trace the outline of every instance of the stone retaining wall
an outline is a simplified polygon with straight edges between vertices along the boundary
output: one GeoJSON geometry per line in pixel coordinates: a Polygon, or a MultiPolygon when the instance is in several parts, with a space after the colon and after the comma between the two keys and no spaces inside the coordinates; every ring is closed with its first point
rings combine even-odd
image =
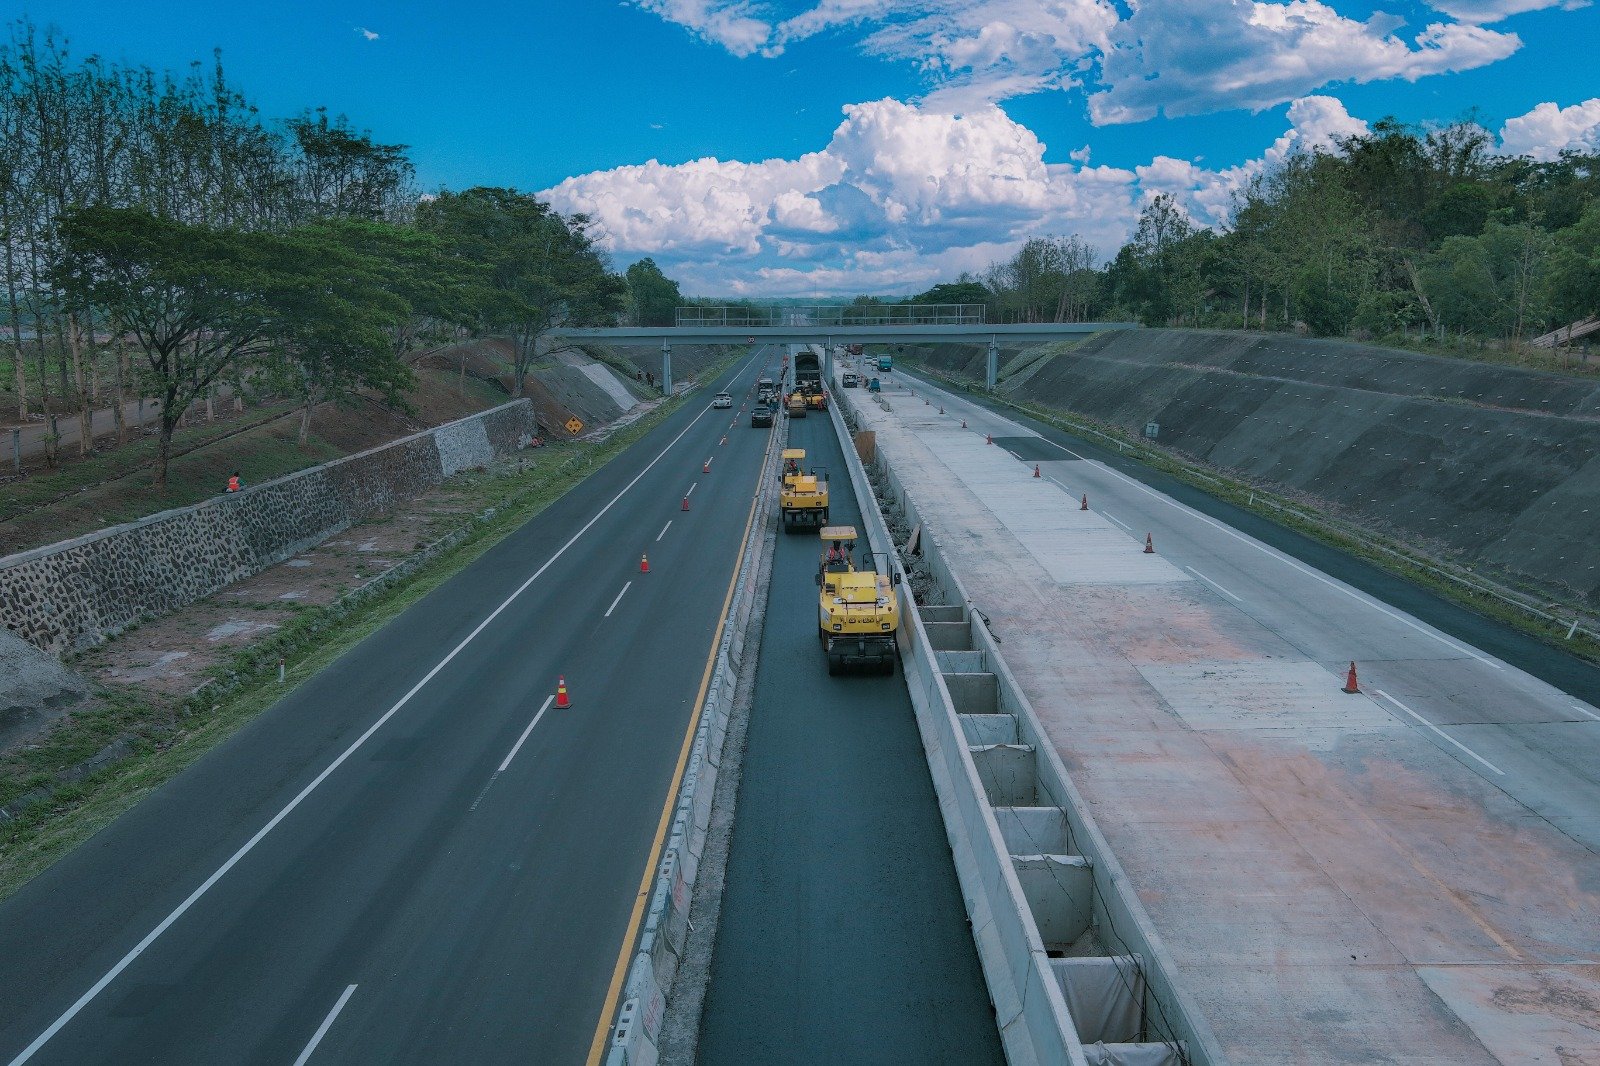
{"type": "Polygon", "coordinates": [[[0,624],[41,649],[58,654],[96,644],[140,619],[171,611],[287,558],[355,523],[390,511],[464,469],[479,466],[525,445],[535,431],[532,406],[523,399],[353,455],[225,496],[0,559],[0,624]]]}

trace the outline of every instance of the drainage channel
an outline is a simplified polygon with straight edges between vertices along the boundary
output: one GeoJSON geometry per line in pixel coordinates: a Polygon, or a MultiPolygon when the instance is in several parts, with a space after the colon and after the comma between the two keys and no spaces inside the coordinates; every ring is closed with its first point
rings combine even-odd
{"type": "MultiPolygon", "coordinates": [[[[831,678],[816,635],[817,593],[813,578],[822,546],[815,532],[778,532],[716,942],[700,1028],[697,1061],[705,1066],[833,1062],[949,1062],[978,1065],[1005,1061],[906,682],[898,675],[847,674],[831,678]]],[[[788,425],[789,446],[807,450],[807,465],[828,472],[832,523],[861,525],[862,518],[832,419],[815,412],[788,425]]]]}

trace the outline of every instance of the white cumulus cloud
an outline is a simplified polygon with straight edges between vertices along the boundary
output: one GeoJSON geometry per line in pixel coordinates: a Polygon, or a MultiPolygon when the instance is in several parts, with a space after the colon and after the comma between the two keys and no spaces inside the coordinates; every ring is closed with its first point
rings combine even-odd
{"type": "Polygon", "coordinates": [[[1600,154],[1600,98],[1593,98],[1564,108],[1553,102],[1540,103],[1526,114],[1508,119],[1499,132],[1502,152],[1508,155],[1527,155],[1542,161],[1555,160],[1564,148],[1600,154]]]}
{"type": "Polygon", "coordinates": [[[1258,110],[1291,101],[1333,83],[1418,78],[1484,66],[1506,58],[1522,45],[1516,34],[1484,27],[1515,14],[1553,6],[1586,7],[1592,0],[1423,0],[1448,18],[1405,31],[1403,18],[1380,11],[1362,20],[1343,15],[1330,0],[773,0],[630,0],[635,4],[726,48],[735,55],[776,55],[792,44],[824,33],[848,34],[865,53],[916,66],[927,81],[927,108],[956,112],[1042,91],[1063,90],[1085,96],[1090,117],[1098,124],[1140,121],[1160,113],[1177,116],[1240,108],[1258,110]]]}
{"type": "Polygon", "coordinates": [[[380,39],[380,34],[365,27],[357,27],[354,31],[368,41],[374,41],[380,39]]]}
{"type": "Polygon", "coordinates": [[[1327,147],[1368,127],[1330,96],[1296,100],[1288,110],[1289,129],[1257,158],[1222,170],[1162,155],[1132,170],[1080,163],[1046,164],[1044,143],[994,105],[958,115],[889,99],[849,105],[825,148],[796,158],[747,163],[706,158],[675,166],[652,162],[572,177],[543,193],[559,210],[591,215],[608,248],[622,261],[650,254],[693,293],[821,295],[862,292],[913,292],[1008,256],[1029,236],[1077,233],[1107,255],[1125,240],[1145,200],[1169,192],[1200,225],[1225,222],[1234,194],[1254,176],[1296,151],[1327,147]]]}
{"type": "Polygon", "coordinates": [[[1229,0],[1138,0],[1133,16],[1116,30],[1114,47],[1101,64],[1104,90],[1089,97],[1090,112],[1097,124],[1143,121],[1162,113],[1171,116],[1200,114],[1231,108],[1263,109],[1304,95],[1334,80],[1364,82],[1392,78],[1414,81],[1426,75],[1474,68],[1508,57],[1522,44],[1516,35],[1458,23],[1431,23],[1408,43],[1395,33],[1397,21],[1379,14],[1364,22],[1350,20],[1319,0],[1292,0],[1284,4],[1229,0]]]}

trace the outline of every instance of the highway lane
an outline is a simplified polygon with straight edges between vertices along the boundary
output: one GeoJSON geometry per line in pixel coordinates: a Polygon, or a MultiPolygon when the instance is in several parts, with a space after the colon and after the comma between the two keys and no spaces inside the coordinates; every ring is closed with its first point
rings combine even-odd
{"type": "Polygon", "coordinates": [[[0,1060],[44,1062],[294,1062],[305,1053],[308,1062],[581,1061],[590,1046],[692,713],[742,540],[768,435],[706,406],[717,388],[746,392],[773,351],[743,363],[608,465],[0,906],[0,1060]],[[566,674],[575,706],[539,714],[559,674],[566,674]]]}
{"type": "Polygon", "coordinates": [[[1024,418],[1012,418],[919,380],[917,392],[943,396],[947,410],[1029,463],[1035,462],[1072,497],[1088,493],[1092,508],[1140,539],[1150,532],[1161,554],[1207,585],[1223,602],[1267,626],[1302,653],[1341,677],[1349,660],[1357,660],[1362,686],[1389,713],[1420,731],[1442,751],[1590,851],[1600,851],[1600,668],[1444,600],[1408,582],[1214,499],[1096,446],[1024,418]]]}
{"type": "MultiPolygon", "coordinates": [[[[702,1021],[698,1061],[705,1066],[798,1063],[1001,1063],[1003,1056],[907,691],[901,677],[858,674],[830,677],[816,637],[817,590],[812,578],[822,546],[814,533],[779,533],[717,938],[702,1021]]],[[[790,422],[789,446],[805,448],[809,465],[828,469],[832,522],[860,525],[840,447],[828,419],[814,415],[790,422]]]]}

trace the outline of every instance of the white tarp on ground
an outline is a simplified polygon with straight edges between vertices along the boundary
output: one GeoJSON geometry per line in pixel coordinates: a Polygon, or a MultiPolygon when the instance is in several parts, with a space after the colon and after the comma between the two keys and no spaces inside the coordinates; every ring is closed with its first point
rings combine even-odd
{"type": "Polygon", "coordinates": [[[1182,1066],[1182,1058],[1176,1047],[1167,1044],[1153,1043],[1139,1043],[1109,1044],[1098,1043],[1084,1045],[1085,1058],[1090,1066],[1182,1066]]]}

